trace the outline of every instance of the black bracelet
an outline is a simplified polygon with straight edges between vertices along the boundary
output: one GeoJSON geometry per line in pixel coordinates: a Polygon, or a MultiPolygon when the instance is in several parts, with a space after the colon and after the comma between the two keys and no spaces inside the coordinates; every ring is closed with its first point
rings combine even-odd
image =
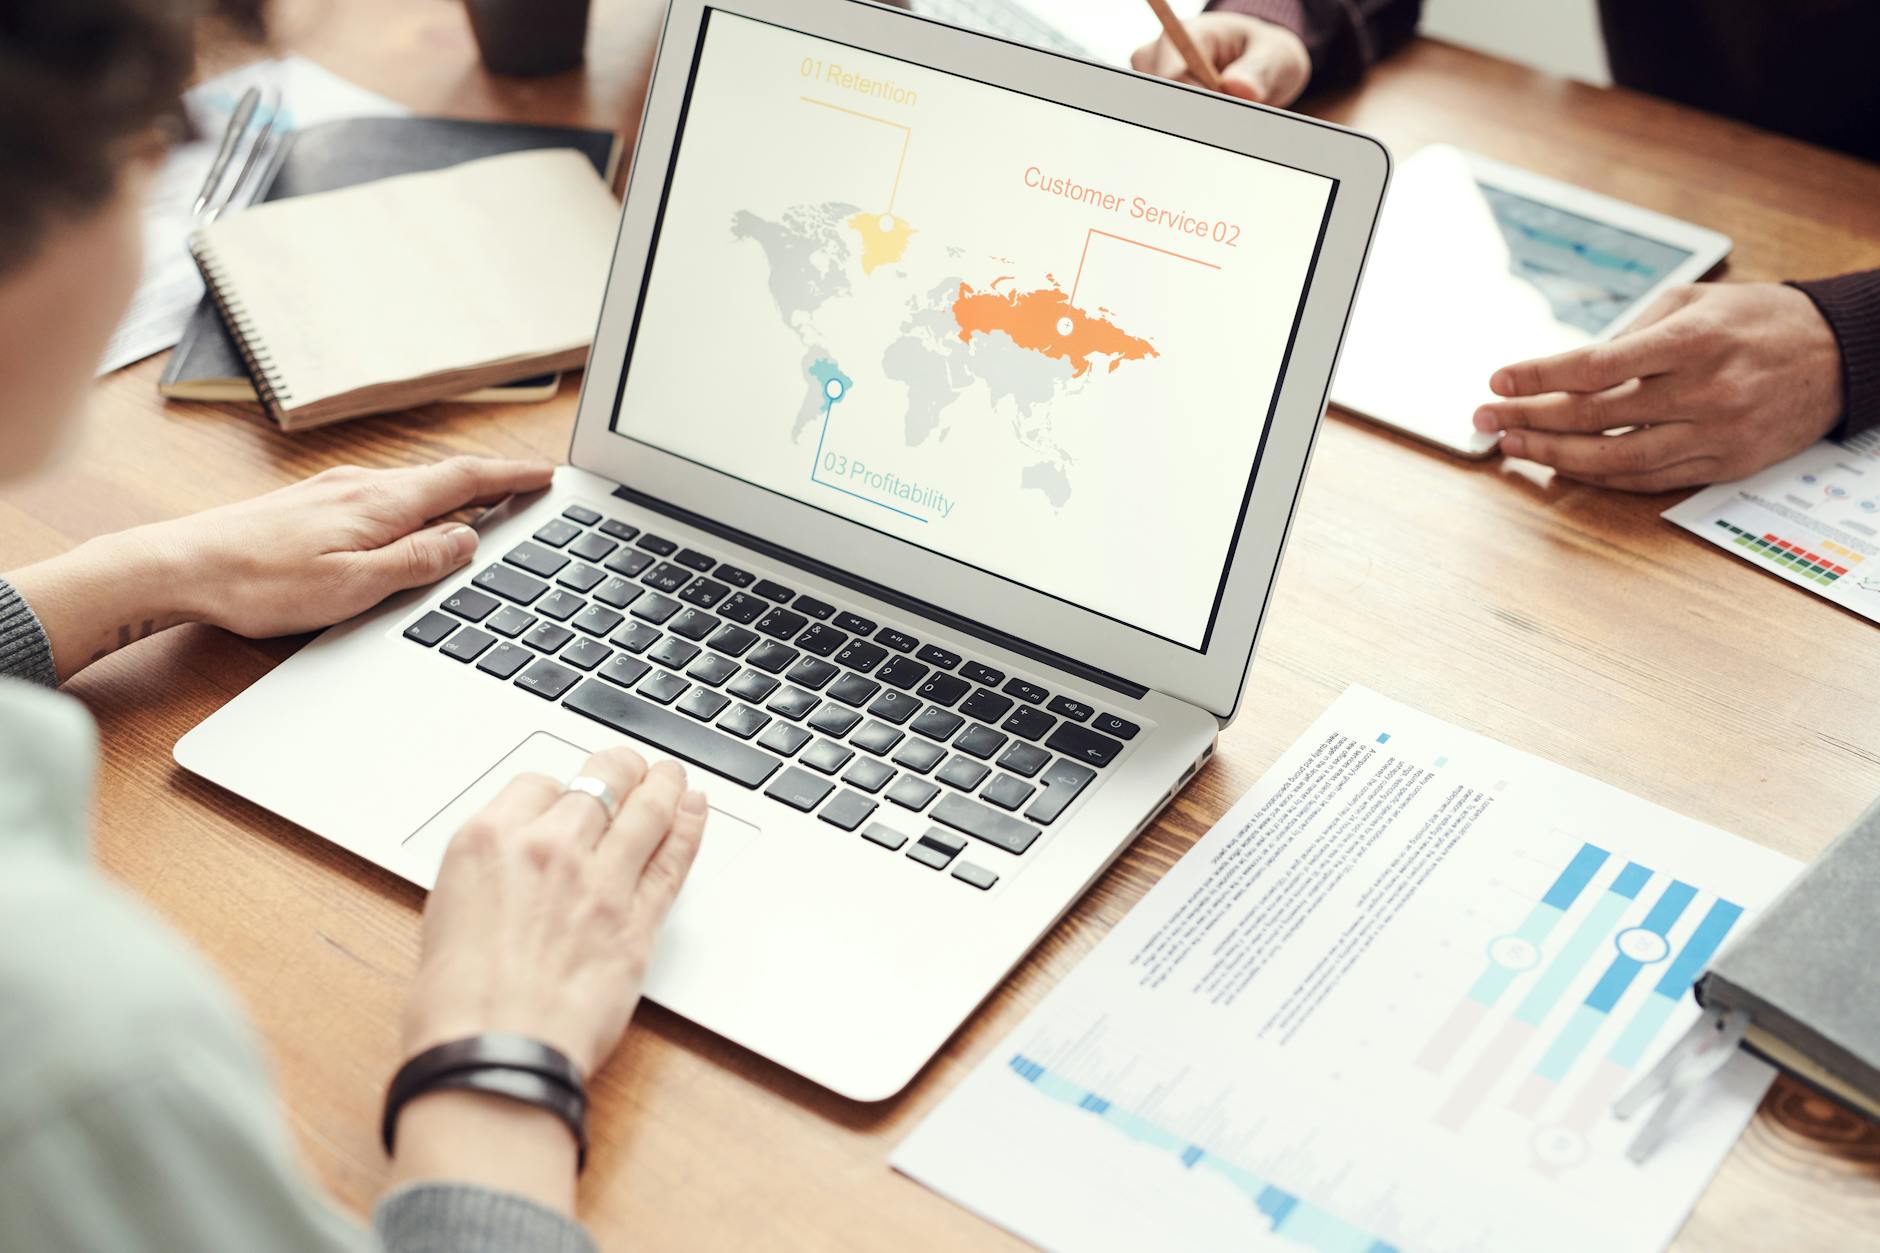
{"type": "Polygon", "coordinates": [[[585,1088],[578,1070],[564,1053],[530,1038],[508,1033],[488,1033],[428,1048],[407,1061],[395,1074],[388,1088],[381,1131],[386,1153],[393,1153],[398,1115],[406,1104],[425,1093],[441,1090],[467,1090],[497,1095],[535,1106],[558,1116],[568,1127],[578,1147],[578,1167],[584,1167],[588,1144],[585,1088]]]}

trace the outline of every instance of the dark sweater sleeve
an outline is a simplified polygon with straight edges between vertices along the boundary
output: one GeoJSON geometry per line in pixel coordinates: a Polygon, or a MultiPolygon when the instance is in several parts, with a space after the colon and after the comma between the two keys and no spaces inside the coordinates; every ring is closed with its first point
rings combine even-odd
{"type": "Polygon", "coordinates": [[[1880,426],[1880,268],[1823,279],[1791,283],[1813,300],[1835,335],[1841,352],[1844,407],[1840,423],[1831,433],[1831,438],[1843,439],[1880,426]]]}
{"type": "Polygon", "coordinates": [[[9,583],[0,578],[0,677],[20,679],[49,687],[57,687],[57,672],[48,638],[32,609],[9,583]]]}
{"type": "Polygon", "coordinates": [[[1413,36],[1420,16],[1421,0],[1209,0],[1208,10],[1238,12],[1282,25],[1300,36],[1312,58],[1312,89],[1345,86],[1360,80],[1369,68],[1413,36]]]}

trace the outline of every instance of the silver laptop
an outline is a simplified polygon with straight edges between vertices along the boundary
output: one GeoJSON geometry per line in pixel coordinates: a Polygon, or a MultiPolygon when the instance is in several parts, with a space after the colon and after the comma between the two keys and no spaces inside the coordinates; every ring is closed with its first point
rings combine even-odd
{"type": "Polygon", "coordinates": [[[457,825],[521,769],[571,776],[589,751],[621,743],[686,762],[716,811],[646,985],[653,1000],[842,1095],[870,1101],[894,1095],[1208,757],[1219,729],[1234,717],[1387,175],[1384,149],[1360,135],[852,0],[674,0],[666,21],[569,458],[548,492],[501,506],[482,521],[479,560],[461,576],[332,629],[183,737],[179,764],[402,876],[427,887],[457,825]]]}

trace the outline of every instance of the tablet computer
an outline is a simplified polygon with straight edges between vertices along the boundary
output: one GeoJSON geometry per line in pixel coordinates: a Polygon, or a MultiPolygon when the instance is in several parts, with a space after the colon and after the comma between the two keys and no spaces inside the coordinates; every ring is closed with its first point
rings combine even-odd
{"type": "Polygon", "coordinates": [[[1330,396],[1331,404],[1466,456],[1487,456],[1500,437],[1473,429],[1473,410],[1493,397],[1487,383],[1495,368],[1559,352],[1618,333],[1664,288],[1698,279],[1729,253],[1731,240],[1714,231],[1448,146],[1430,146],[1401,164],[1389,191],[1330,396]]]}

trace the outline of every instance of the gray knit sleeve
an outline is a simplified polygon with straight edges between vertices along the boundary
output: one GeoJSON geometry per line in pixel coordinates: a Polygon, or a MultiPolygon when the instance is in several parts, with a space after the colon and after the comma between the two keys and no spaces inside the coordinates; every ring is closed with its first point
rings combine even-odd
{"type": "Polygon", "coordinates": [[[50,687],[57,686],[57,673],[49,639],[32,609],[10,584],[0,578],[0,676],[24,680],[50,687]]]}
{"type": "Polygon", "coordinates": [[[467,1184],[417,1183],[398,1189],[381,1200],[374,1213],[373,1227],[386,1253],[597,1253],[597,1247],[582,1226],[536,1203],[516,1195],[467,1184]]]}

